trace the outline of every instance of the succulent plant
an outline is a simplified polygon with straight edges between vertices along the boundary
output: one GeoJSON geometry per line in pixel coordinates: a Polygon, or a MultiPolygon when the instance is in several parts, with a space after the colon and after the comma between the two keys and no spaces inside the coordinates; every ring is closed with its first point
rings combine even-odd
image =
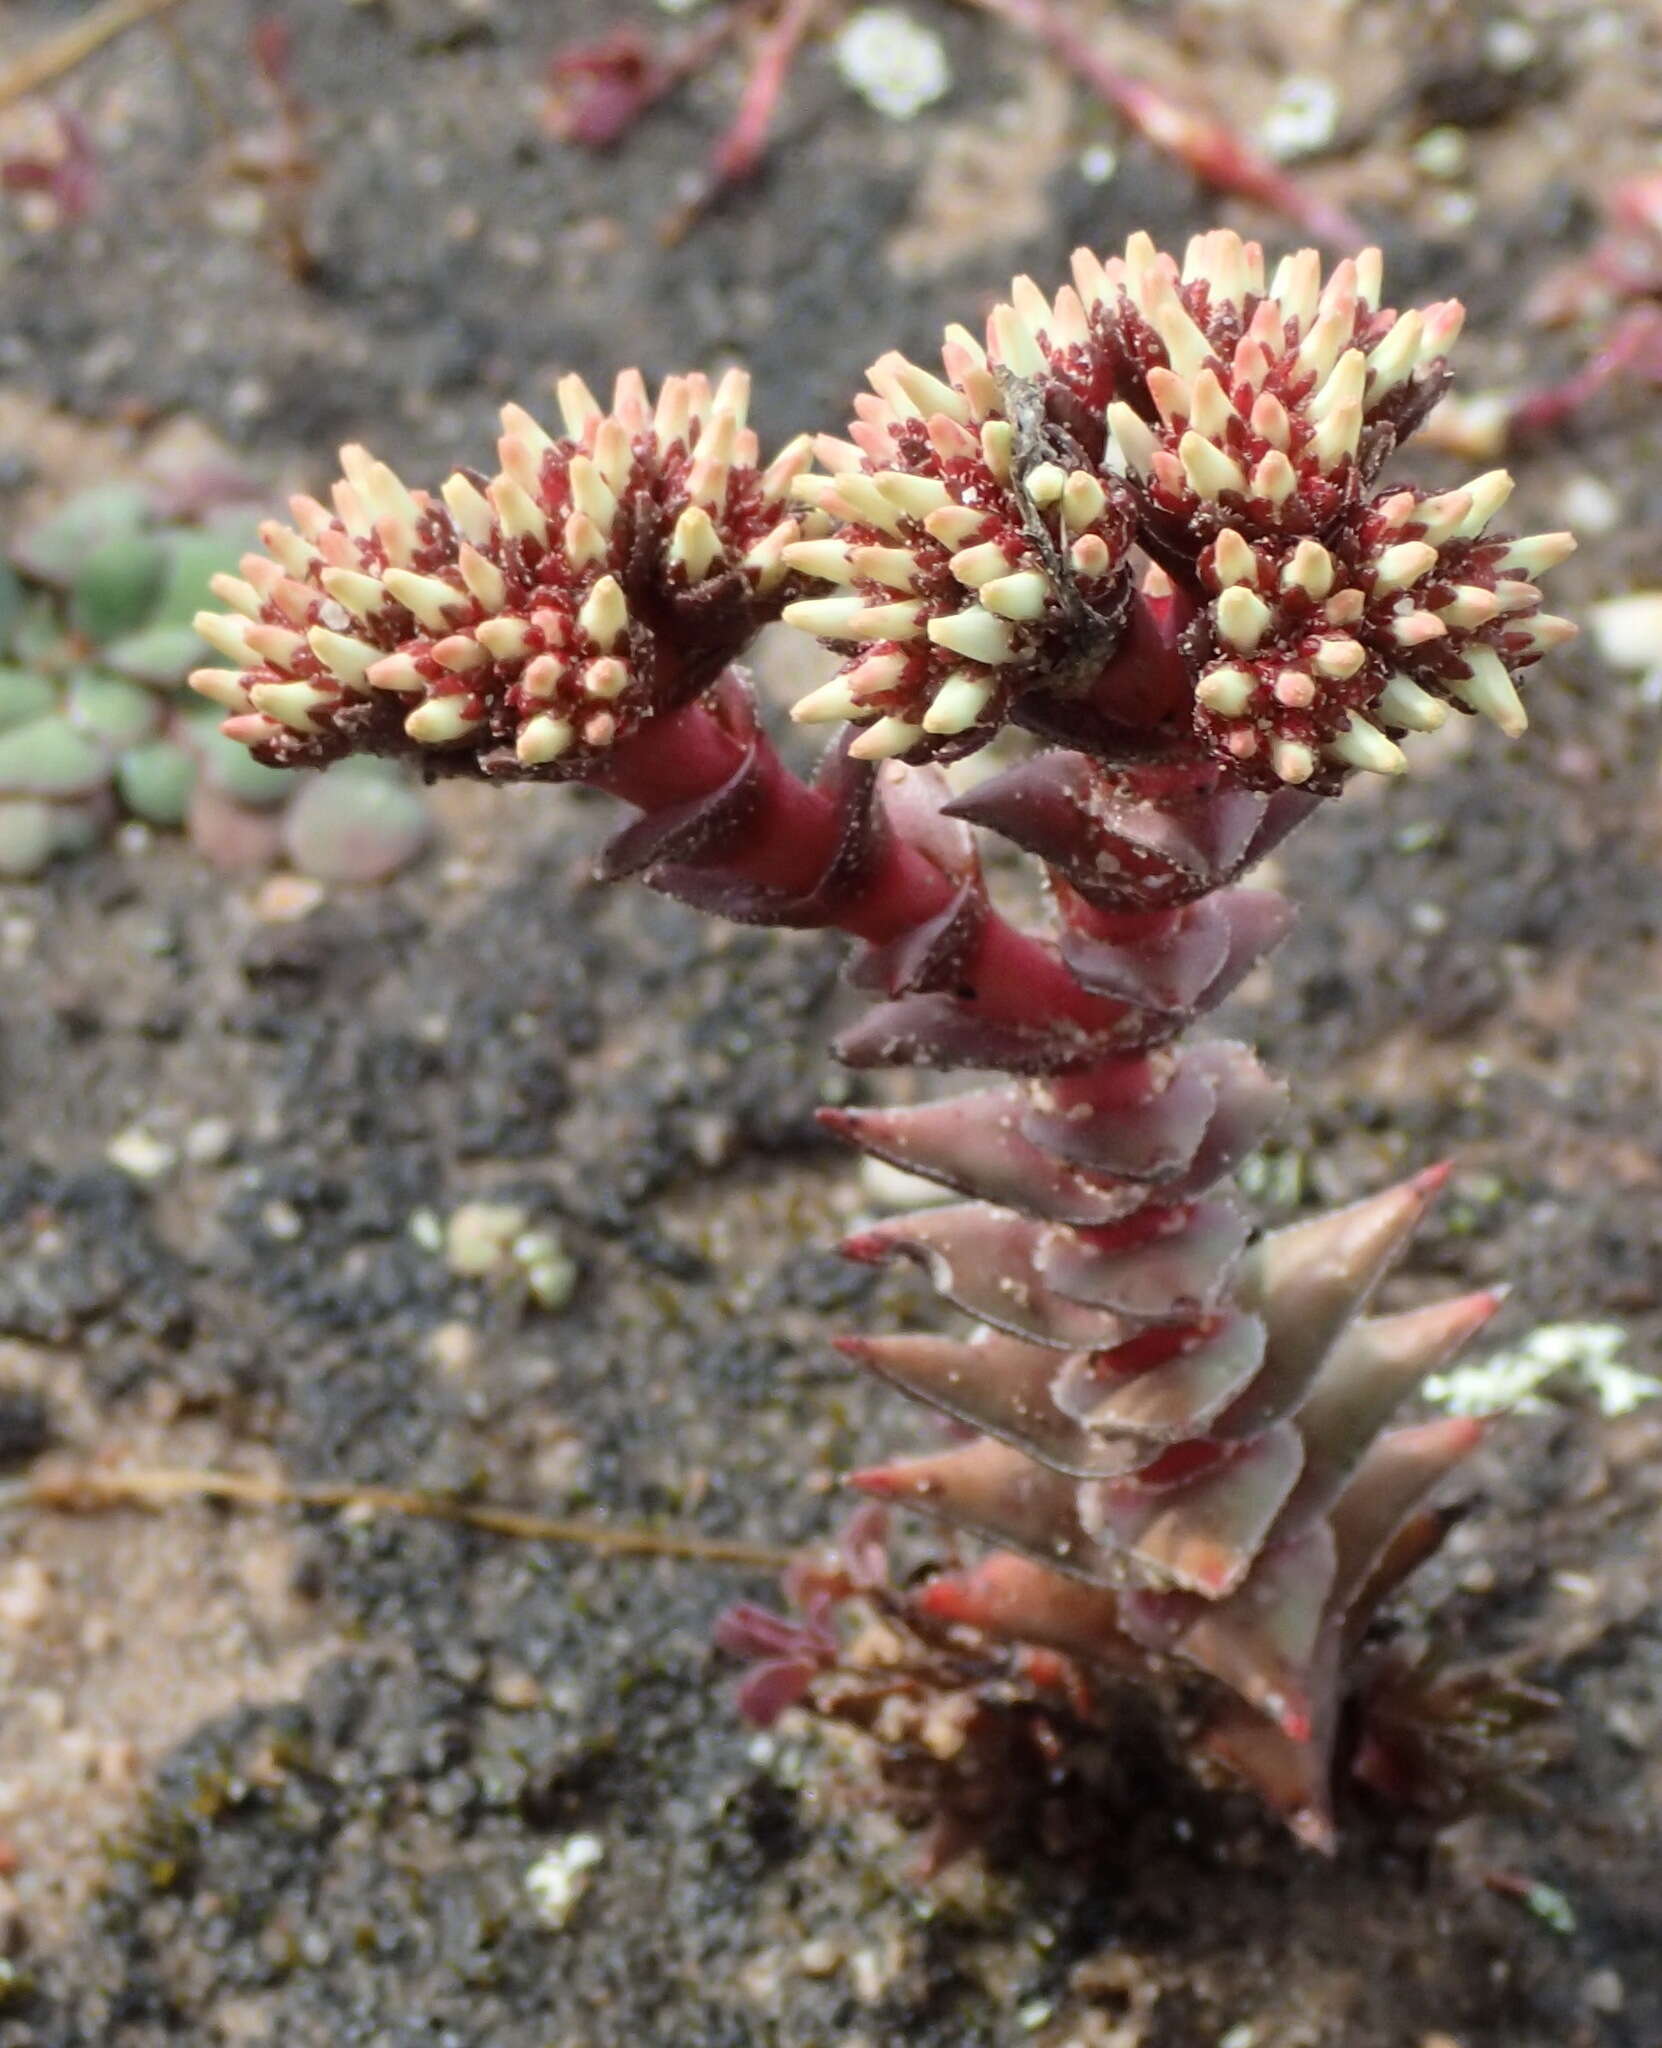
{"type": "Polygon", "coordinates": [[[1181,268],[1136,236],[1120,260],[1084,255],[1055,299],[1020,280],[981,342],[950,328],[939,374],[882,356],[846,441],[800,438],[766,468],[744,427],[745,379],[670,378],[655,406],[626,372],[607,411],[568,380],[558,436],[510,408],[495,477],[465,471],[428,495],[353,448],[332,508],[304,499],[197,628],[236,665],[193,678],[259,761],[319,766],[359,752],[418,757],[428,774],[590,782],[639,807],[600,865],[729,919],[842,929],[865,943],[852,978],[876,1001],[836,1044],[850,1066],[971,1067],[1006,1079],[951,1099],[825,1113],[833,1131],[960,1199],[856,1233],[849,1257],[914,1259],[976,1331],[845,1338],[846,1353],[974,1436],[852,1481],[996,1546],[977,1565],[891,1586],[870,1521],[842,1563],[793,1573],[796,1619],[736,1610],[722,1639],[758,1661],[743,1700],[762,1719],[795,1702],[875,1736],[885,1779],[908,1818],[942,1820],[948,1847],[1006,1802],[999,1773],[1055,1772],[1101,1737],[1098,1691],[1200,1699],[1170,1719],[1204,1769],[1234,1769],[1310,1843],[1330,1843],[1338,1777],[1416,1794],[1415,1770],[1461,1754],[1460,1730],[1503,1721],[1501,1682],[1450,1685],[1366,1649],[1371,1619],[1447,1526],[1425,1499],[1483,1437],[1482,1420],[1395,1423],[1400,1405],[1494,1313],[1493,1293],[1376,1318],[1368,1299],[1447,1176],[1435,1166],[1381,1195],[1257,1238],[1226,1183],[1276,1120],[1283,1093],[1244,1045],[1181,1042],[1286,932],[1288,906],[1239,879],[1358,771],[1402,772],[1405,740],[1458,708],[1524,730],[1516,677],[1571,628],[1541,612],[1534,581],[1571,543],[1489,532],[1510,483],[1497,474],[1431,497],[1380,472],[1446,383],[1459,308],[1386,309],[1374,251],[1323,276],[1309,251],[1265,275],[1259,251],[1225,231],[1195,238],[1181,268]],[[843,725],[811,783],[783,766],[734,659],[780,613],[845,656],[797,715],[843,725]],[[977,831],[993,831],[1041,862],[1053,917],[1029,932],[994,910],[980,872],[977,831]],[[938,767],[1009,725],[1042,743],[959,796],[938,767]]]}
{"type": "Polygon", "coordinates": [[[185,828],[211,859],[230,867],[265,865],[285,849],[301,868],[329,879],[375,879],[404,862],[428,837],[425,806],[404,780],[372,765],[373,795],[359,764],[340,783],[308,785],[252,759],[182,686],[205,649],[191,622],[219,575],[236,562],[253,530],[250,514],[209,491],[201,517],[183,517],[159,494],[135,485],[109,484],[83,490],[15,540],[0,570],[0,876],[36,875],[56,856],[88,848],[124,817],[161,829],[185,828]]]}

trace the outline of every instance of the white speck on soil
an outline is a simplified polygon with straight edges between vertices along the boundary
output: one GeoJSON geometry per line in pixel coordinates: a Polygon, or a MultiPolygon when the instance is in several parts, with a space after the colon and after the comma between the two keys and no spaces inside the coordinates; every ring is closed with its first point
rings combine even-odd
{"type": "Polygon", "coordinates": [[[603,1859],[606,1850],[598,1835],[578,1834],[563,1839],[527,1870],[524,1883],[540,1923],[555,1932],[564,1929],[587,1891],[593,1870],[603,1859]]]}
{"type": "Polygon", "coordinates": [[[1331,81],[1315,75],[1294,75],[1284,79],[1277,95],[1258,126],[1258,138],[1267,153],[1279,161],[1292,161],[1327,147],[1337,130],[1340,110],[1339,94],[1331,81]]]}
{"type": "Polygon", "coordinates": [[[116,1135],[105,1149],[110,1162],[135,1180],[148,1181],[158,1179],[176,1164],[177,1154],[173,1147],[140,1126],[132,1126],[116,1135]]]}
{"type": "Polygon", "coordinates": [[[1505,1410],[1528,1414],[1546,1411],[1539,1391],[1558,1378],[1590,1393],[1604,1415],[1617,1418],[1662,1395],[1662,1381],[1622,1363],[1619,1355],[1629,1338],[1622,1325],[1568,1322],[1540,1326],[1516,1345],[1485,1360],[1428,1379],[1424,1390],[1427,1399],[1457,1415],[1479,1416],[1505,1410]]]}
{"type": "Polygon", "coordinates": [[[849,19],[835,40],[834,52],[838,70],[847,85],[879,112],[897,120],[905,120],[942,98],[952,85],[946,51],[938,36],[899,7],[865,7],[849,19]]]}

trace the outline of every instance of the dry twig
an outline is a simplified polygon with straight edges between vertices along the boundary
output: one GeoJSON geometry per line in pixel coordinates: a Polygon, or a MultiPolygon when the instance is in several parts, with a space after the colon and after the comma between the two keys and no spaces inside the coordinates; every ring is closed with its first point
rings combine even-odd
{"type": "Polygon", "coordinates": [[[138,1507],[157,1509],[179,1500],[213,1500],[245,1506],[346,1510],[362,1516],[390,1515],[439,1521],[521,1541],[577,1545],[615,1556],[665,1557],[770,1572],[782,1569],[791,1553],[741,1541],[577,1519],[551,1518],[529,1511],[409,1489],[341,1482],[301,1484],[250,1474],[194,1468],[49,1465],[0,1489],[0,1508],[31,1508],[60,1513],[89,1514],[138,1507]]]}
{"type": "Polygon", "coordinates": [[[99,48],[125,30],[178,4],[178,0],[111,0],[42,43],[0,72],[0,108],[10,104],[65,76],[99,48]]]}

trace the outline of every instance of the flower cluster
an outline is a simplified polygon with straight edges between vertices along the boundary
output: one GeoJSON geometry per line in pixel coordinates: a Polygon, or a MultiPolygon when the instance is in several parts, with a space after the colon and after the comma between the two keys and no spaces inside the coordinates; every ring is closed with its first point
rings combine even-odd
{"type": "Polygon", "coordinates": [[[795,707],[798,720],[870,720],[852,744],[865,757],[951,753],[978,746],[1006,720],[1014,695],[1038,683],[1053,691],[1100,666],[1117,642],[1128,598],[1132,508],[1125,488],[1026,403],[1010,369],[1025,337],[1011,321],[995,320],[991,356],[961,327],[949,331],[943,353],[944,380],[892,353],[871,368],[873,394],[859,400],[850,443],[821,437],[816,449],[832,475],[800,478],[797,493],[840,522],[836,537],[797,544],[787,552],[792,567],[838,586],[836,595],[799,601],[785,609],[786,622],[860,653],[833,679],[795,707]]]}
{"type": "Polygon", "coordinates": [[[1231,519],[1256,534],[1319,532],[1363,492],[1393,447],[1420,422],[1448,382],[1447,355],[1460,330],[1464,311],[1454,300],[1400,314],[1381,306],[1382,262],[1377,248],[1340,263],[1324,284],[1318,254],[1308,248],[1284,259],[1266,286],[1261,250],[1220,229],[1191,240],[1181,272],[1142,235],[1131,237],[1124,257],[1102,265],[1086,251],[1074,259],[1078,293],[1092,317],[1094,382],[1111,379],[1116,388],[1107,415],[1115,462],[1140,494],[1152,543],[1183,560],[1231,519]]]}
{"type": "Polygon", "coordinates": [[[1489,537],[1484,530],[1512,488],[1507,473],[1493,470],[1461,489],[1429,498],[1409,489],[1382,492],[1326,529],[1326,544],[1311,537],[1252,540],[1229,526],[1200,555],[1196,571],[1209,602],[1194,644],[1205,663],[1196,683],[1196,728],[1252,786],[1332,782],[1347,768],[1397,774],[1407,763],[1391,735],[1436,730],[1452,704],[1490,717],[1508,737],[1521,734],[1528,722],[1513,676],[1574,632],[1568,621],[1543,613],[1534,577],[1568,555],[1575,543],[1568,533],[1489,537]]]}
{"type": "Polygon", "coordinates": [[[1151,654],[1127,573],[1134,542],[1172,579],[1171,605],[1204,612],[1180,645],[1181,674],[1198,744],[1253,788],[1300,782],[1332,794],[1350,769],[1397,773],[1406,763],[1391,734],[1433,729],[1451,704],[1490,715],[1510,734],[1526,722],[1513,677],[1572,629],[1543,614],[1532,578],[1568,553],[1568,535],[1490,536],[1485,530],[1511,488],[1501,471],[1436,497],[1373,487],[1383,461],[1443,391],[1462,311],[1454,301],[1401,313],[1382,307],[1379,251],[1342,262],[1325,282],[1314,250],[1285,258],[1267,284],[1260,249],[1224,230],[1194,237],[1181,269],[1137,234],[1119,259],[1077,254],[1074,282],[1051,299],[1025,277],[991,316],[985,350],[960,327],[947,331],[941,378],[893,354],[875,364],[848,443],[819,442],[831,478],[804,478],[797,488],[842,525],[836,535],[792,550],[793,566],[838,585],[836,594],[788,606],[786,620],[859,655],[797,707],[798,718],[862,720],[858,751],[921,758],[978,744],[1010,716],[1047,727],[1032,700],[1089,696],[1110,727],[1136,725],[1151,654]]]}
{"type": "Polygon", "coordinates": [[[623,372],[606,411],[576,376],[557,387],[565,432],[556,438],[517,405],[504,409],[498,474],[454,473],[435,496],[413,490],[361,448],[345,448],[333,505],[296,498],[294,528],[271,522],[261,530],[266,549],[214,586],[232,612],[198,616],[197,631],[236,667],[198,671],[192,684],[232,713],[225,730],[273,763],[315,763],[352,750],[464,752],[495,772],[576,773],[647,719],[701,694],[789,594],[785,551],[805,530],[786,499],[812,454],[802,435],[764,469],[746,420],[748,377],[733,370],[713,389],[701,374],[668,378],[653,405],[638,372],[623,372]]]}

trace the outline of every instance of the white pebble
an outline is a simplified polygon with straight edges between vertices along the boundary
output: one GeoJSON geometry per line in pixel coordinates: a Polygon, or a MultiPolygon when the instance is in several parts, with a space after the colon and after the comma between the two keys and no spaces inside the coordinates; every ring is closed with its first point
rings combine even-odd
{"type": "Polygon", "coordinates": [[[50,1610],[52,1587],[51,1581],[43,1567],[31,1557],[18,1560],[0,1583],[0,1625],[15,1631],[27,1631],[38,1627],[50,1610]]]}
{"type": "Polygon", "coordinates": [[[453,1273],[465,1277],[482,1277],[507,1265],[514,1241],[524,1230],[527,1220],[525,1211],[517,1205],[481,1201],[462,1205],[450,1216],[445,1235],[445,1262],[453,1273]]]}
{"type": "Polygon", "coordinates": [[[173,1147],[139,1126],[133,1126],[114,1137],[106,1148],[106,1156],[110,1162],[134,1179],[142,1181],[154,1180],[169,1171],[176,1162],[177,1155],[173,1147]]]}
{"type": "Polygon", "coordinates": [[[1534,29],[1525,22],[1502,16],[1490,22],[1483,32],[1483,51],[1491,66],[1503,72],[1518,72],[1528,66],[1539,54],[1539,39],[1534,29]]]}
{"type": "Polygon", "coordinates": [[[938,35],[896,7],[870,7],[853,14],[839,33],[834,44],[835,63],[845,83],[881,114],[904,121],[943,97],[952,83],[945,49],[938,35]]]}
{"type": "Polygon", "coordinates": [[[1558,493],[1557,510],[1565,525],[1584,535],[1601,535],[1613,531],[1625,517],[1621,498],[1602,478],[1585,473],[1569,480],[1558,493]]]}
{"type": "Polygon", "coordinates": [[[1295,75],[1285,78],[1259,125],[1258,136],[1267,153],[1279,161],[1289,161],[1321,150],[1333,139],[1339,121],[1340,99],[1330,80],[1314,75],[1295,75]]]}
{"type": "Polygon", "coordinates": [[[226,1118],[209,1116],[196,1122],[187,1131],[184,1143],[185,1154],[192,1164],[208,1166],[222,1163],[229,1155],[235,1142],[235,1131],[226,1118]]]}
{"type": "Polygon", "coordinates": [[[1469,162],[1469,144],[1465,131],[1454,125],[1442,125],[1428,130],[1415,144],[1412,153],[1416,165],[1428,175],[1441,180],[1453,179],[1461,175],[1469,162]]]}
{"type": "Polygon", "coordinates": [[[602,1861],[606,1850],[598,1835],[578,1834],[563,1839],[527,1870],[524,1882],[540,1923],[553,1930],[563,1930],[589,1887],[591,1871],[602,1861]]]}
{"type": "Polygon", "coordinates": [[[1662,589],[1633,592],[1592,606],[1587,616],[1596,643],[1605,660],[1618,669],[1641,672],[1662,664],[1662,589]]]}
{"type": "Polygon", "coordinates": [[[1662,1395],[1662,1382],[1626,1364],[1619,1355],[1628,1343],[1628,1331],[1617,1323],[1559,1323],[1539,1326],[1517,1344],[1486,1359],[1427,1379],[1423,1390],[1427,1399],[1457,1415],[1480,1416],[1504,1410],[1540,1414],[1546,1406],[1538,1391],[1557,1378],[1584,1388],[1605,1416],[1618,1417],[1662,1395]]]}

